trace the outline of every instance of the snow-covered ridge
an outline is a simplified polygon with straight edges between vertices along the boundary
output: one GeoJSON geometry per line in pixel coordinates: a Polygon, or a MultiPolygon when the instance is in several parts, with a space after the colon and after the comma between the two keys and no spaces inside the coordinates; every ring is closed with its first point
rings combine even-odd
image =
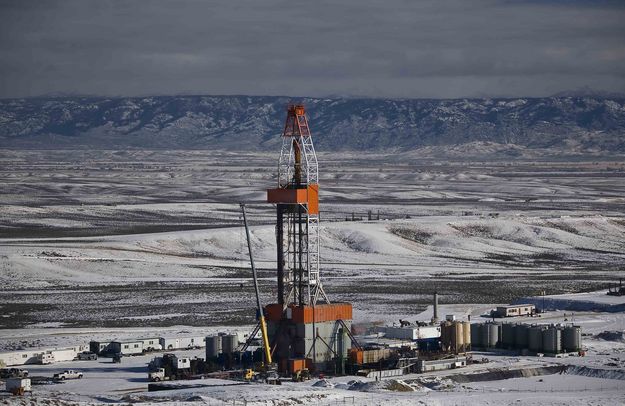
{"type": "MultiPolygon", "coordinates": [[[[566,266],[601,263],[605,266],[617,266],[624,262],[625,226],[619,221],[601,216],[582,218],[545,219],[537,218],[469,218],[433,216],[419,219],[372,222],[338,222],[323,225],[321,244],[323,266],[344,269],[354,266],[367,268],[372,264],[383,264],[387,267],[413,269],[417,274],[431,268],[436,270],[443,262],[451,260],[478,266],[483,271],[512,267],[541,270],[545,263],[566,266]]],[[[241,227],[134,235],[127,235],[71,239],[66,242],[61,238],[53,249],[42,249],[53,240],[0,238],[0,264],[11,268],[13,274],[0,276],[0,281],[9,286],[56,280],[91,282],[116,278],[157,278],[168,279],[219,276],[221,267],[241,267],[249,261],[241,227]],[[133,266],[112,266],[113,263],[133,266]]],[[[259,267],[272,269],[275,259],[275,239],[273,226],[254,226],[251,230],[251,241],[259,267]]]]}
{"type": "Polygon", "coordinates": [[[324,150],[404,150],[441,146],[457,146],[469,143],[491,143],[512,147],[502,153],[515,156],[521,153],[517,148],[553,148],[570,152],[625,152],[625,99],[609,99],[598,97],[559,97],[528,99],[469,99],[447,100],[405,99],[305,99],[295,100],[283,97],[213,96],[162,96],[142,98],[108,98],[86,97],[13,99],[0,100],[0,139],[4,146],[45,148],[64,146],[138,146],[192,148],[258,149],[275,150],[285,113],[285,105],[293,100],[306,103],[317,145],[324,150]]]}

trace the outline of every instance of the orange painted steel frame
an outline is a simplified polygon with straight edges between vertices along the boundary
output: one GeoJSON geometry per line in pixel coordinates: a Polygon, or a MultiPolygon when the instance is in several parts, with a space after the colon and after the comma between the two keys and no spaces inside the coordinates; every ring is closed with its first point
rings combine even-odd
{"type": "MultiPolygon", "coordinates": [[[[296,323],[303,323],[307,324],[315,322],[320,322],[340,320],[352,320],[353,310],[351,303],[334,303],[332,304],[321,304],[314,306],[303,306],[291,305],[287,306],[291,309],[291,320],[296,323]]],[[[271,304],[264,307],[268,320],[279,322],[283,317],[282,306],[279,304],[271,304]]]]}
{"type": "Polygon", "coordinates": [[[313,184],[303,188],[289,189],[285,188],[267,189],[267,201],[270,203],[280,204],[278,203],[293,204],[307,204],[309,214],[318,214],[319,210],[318,184],[313,184]]]}
{"type": "Polygon", "coordinates": [[[289,372],[294,373],[298,371],[302,370],[306,368],[306,358],[292,358],[288,360],[288,368],[289,372]]]}
{"type": "Polygon", "coordinates": [[[363,350],[360,350],[352,348],[349,353],[349,357],[351,361],[357,364],[363,364],[364,352],[363,350]]]}

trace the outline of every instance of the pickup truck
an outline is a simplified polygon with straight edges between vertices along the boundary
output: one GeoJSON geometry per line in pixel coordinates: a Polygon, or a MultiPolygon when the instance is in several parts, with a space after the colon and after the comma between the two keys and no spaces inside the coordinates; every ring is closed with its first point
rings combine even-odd
{"type": "Polygon", "coordinates": [[[97,354],[94,353],[89,351],[85,351],[78,354],[77,357],[78,360],[97,360],[98,358],[97,354]]]}
{"type": "Polygon", "coordinates": [[[65,370],[64,372],[55,374],[53,375],[53,379],[57,380],[76,379],[81,379],[84,375],[80,372],[79,372],[72,370],[65,370]]]}
{"type": "Polygon", "coordinates": [[[24,378],[28,377],[28,371],[26,370],[21,369],[17,368],[2,368],[4,369],[0,369],[0,378],[4,379],[11,378],[24,378]]]}

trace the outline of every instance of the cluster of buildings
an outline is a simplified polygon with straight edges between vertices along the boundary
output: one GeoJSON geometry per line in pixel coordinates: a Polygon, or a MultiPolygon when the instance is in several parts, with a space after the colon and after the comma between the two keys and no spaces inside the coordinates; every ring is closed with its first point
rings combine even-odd
{"type": "MultiPolygon", "coordinates": [[[[471,360],[470,352],[476,349],[490,350],[501,349],[517,351],[525,355],[549,355],[558,356],[569,353],[581,353],[582,349],[581,327],[574,325],[551,324],[547,325],[494,322],[479,323],[457,320],[454,315],[447,315],[441,323],[438,319],[438,296],[434,294],[434,313],[431,322],[411,324],[400,320],[400,326],[377,327],[375,338],[360,337],[363,348],[352,348],[349,353],[349,365],[348,372],[370,377],[385,377],[463,367],[471,360]]],[[[519,304],[499,307],[491,312],[492,316],[504,318],[508,317],[533,316],[536,312],[534,304],[519,304]]]]}
{"type": "Polygon", "coordinates": [[[88,351],[101,356],[111,356],[117,353],[125,356],[141,354],[154,351],[202,348],[206,347],[206,336],[189,336],[177,337],[152,337],[124,340],[98,341],[92,341],[87,345],[81,345],[70,347],[29,349],[14,351],[0,352],[0,365],[9,366],[14,366],[30,364],[46,364],[69,361],[76,359],[80,353],[88,351]]]}
{"type": "Polygon", "coordinates": [[[84,345],[78,345],[80,346],[57,348],[43,348],[4,352],[0,352],[0,365],[9,366],[13,366],[31,364],[48,364],[56,362],[72,361],[76,358],[78,353],[89,350],[88,346],[84,345]]]}
{"type": "Polygon", "coordinates": [[[126,340],[104,341],[91,341],[89,344],[89,350],[94,353],[105,356],[111,354],[134,355],[153,351],[204,348],[206,345],[206,338],[203,336],[190,336],[186,337],[151,337],[126,340]]]}

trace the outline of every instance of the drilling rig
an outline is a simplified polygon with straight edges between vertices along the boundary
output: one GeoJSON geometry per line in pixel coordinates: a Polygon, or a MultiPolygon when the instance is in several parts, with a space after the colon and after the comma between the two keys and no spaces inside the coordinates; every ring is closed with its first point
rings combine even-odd
{"type": "Polygon", "coordinates": [[[287,118],[282,137],[283,139],[278,168],[278,188],[268,189],[268,202],[277,204],[277,223],[276,227],[277,255],[278,304],[315,305],[319,299],[329,303],[319,278],[319,232],[318,163],[303,105],[290,105],[287,110],[287,118]]]}
{"type": "Polygon", "coordinates": [[[295,372],[304,368],[342,372],[346,355],[352,339],[351,332],[352,306],[348,303],[331,303],[324,290],[320,276],[319,180],[318,163],[304,105],[288,105],[287,116],[282,136],[282,144],[278,166],[278,186],[267,191],[267,201],[276,205],[277,277],[277,303],[267,305],[265,309],[272,352],[281,372],[295,372]]]}

